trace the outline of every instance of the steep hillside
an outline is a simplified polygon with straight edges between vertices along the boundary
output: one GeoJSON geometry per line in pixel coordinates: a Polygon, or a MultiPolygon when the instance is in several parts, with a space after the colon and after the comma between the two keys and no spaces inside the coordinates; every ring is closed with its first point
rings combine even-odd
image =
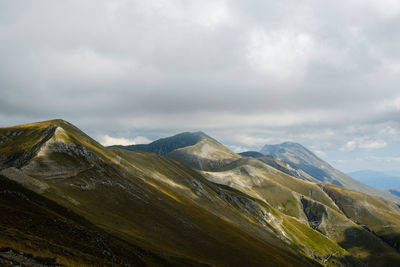
{"type": "MultiPolygon", "coordinates": [[[[0,145],[1,159],[0,163],[2,175],[33,191],[82,217],[95,227],[117,239],[127,243],[129,247],[137,248],[137,254],[148,251],[148,258],[143,260],[191,266],[205,264],[215,265],[288,266],[301,266],[318,265],[315,260],[328,263],[337,261],[346,262],[352,259],[347,252],[319,233],[284,215],[267,204],[227,187],[210,183],[195,171],[175,161],[149,153],[122,151],[115,149],[106,149],[72,125],[61,120],[40,123],[0,129],[0,136],[6,136],[0,145]]],[[[23,247],[19,242],[13,244],[9,242],[6,246],[15,251],[32,254],[32,257],[42,257],[41,251],[23,247]]],[[[65,263],[61,255],[49,249],[43,254],[54,259],[56,263],[65,263]]],[[[37,232],[37,238],[52,240],[42,232],[37,232]]],[[[23,228],[20,236],[30,235],[29,231],[23,228]]],[[[38,219],[27,215],[26,219],[33,222],[38,219]]],[[[5,217],[1,217],[2,225],[6,224],[5,217]]]]}
{"type": "Polygon", "coordinates": [[[300,144],[289,142],[275,145],[265,145],[260,152],[266,155],[269,155],[282,162],[287,165],[287,168],[291,171],[295,170],[296,172],[295,176],[307,180],[314,182],[328,182],[332,184],[350,188],[362,192],[386,197],[394,199],[394,196],[378,189],[373,188],[353,179],[347,175],[334,168],[326,162],[321,159],[300,144]]]}
{"type": "MultiPolygon", "coordinates": [[[[381,237],[364,228],[351,218],[346,216],[333,200],[330,195],[317,184],[292,177],[258,160],[251,158],[243,158],[226,165],[217,171],[211,172],[203,172],[208,179],[214,182],[227,185],[237,189],[249,195],[264,201],[283,213],[296,218],[301,222],[318,231],[337,243],[350,252],[359,259],[368,264],[377,265],[383,265],[400,261],[400,256],[394,250],[395,247],[393,242],[389,243],[381,237]],[[348,234],[350,231],[356,231],[355,235],[348,234]],[[359,240],[363,240],[362,245],[359,240]]],[[[400,227],[396,227],[394,231],[400,233],[400,227]]],[[[396,214],[400,215],[399,211],[395,211],[396,214]]],[[[373,199],[375,197],[367,196],[373,199]]],[[[375,216],[379,216],[378,212],[375,216]]],[[[400,222],[398,218],[395,219],[400,222]]]]}
{"type": "MultiPolygon", "coordinates": [[[[153,145],[153,152],[160,154],[122,149],[117,147],[105,148],[70,123],[60,120],[4,128],[0,128],[0,167],[4,188],[0,196],[0,208],[10,216],[0,218],[0,226],[4,229],[0,252],[0,261],[15,263],[16,258],[8,256],[19,254],[27,262],[74,265],[86,263],[97,265],[119,264],[193,266],[209,265],[216,266],[315,266],[321,264],[329,266],[359,266],[365,264],[373,266],[400,265],[400,255],[396,251],[397,225],[384,235],[372,230],[374,225],[361,225],[356,217],[346,213],[334,193],[335,185],[331,188],[293,177],[257,159],[237,155],[213,139],[201,133],[195,133],[191,140],[186,132],[182,142],[175,138],[153,145]],[[73,259],[70,263],[58,248],[62,244],[73,259]],[[74,233],[78,233],[83,239],[73,245],[74,233]],[[21,240],[31,240],[32,245],[26,247],[21,240]],[[7,218],[12,218],[22,223],[13,225],[7,218]],[[48,220],[56,222],[47,228],[48,220]],[[57,223],[62,217],[67,224],[57,223]],[[9,194],[18,198],[10,200],[9,194]],[[19,209],[19,213],[13,213],[13,209],[19,209]],[[58,234],[57,228],[64,233],[58,234]]],[[[383,209],[393,213],[392,220],[398,220],[393,202],[380,203],[383,209]]],[[[283,168],[284,163],[265,156],[265,161],[283,168]]]]}
{"type": "Polygon", "coordinates": [[[392,201],[380,197],[376,197],[358,192],[350,189],[336,187],[329,184],[323,184],[322,186],[325,191],[331,197],[346,216],[369,231],[380,237],[380,238],[400,252],[400,209],[398,204],[392,201]]]}
{"type": "Polygon", "coordinates": [[[146,145],[118,146],[113,146],[128,150],[135,151],[153,152],[154,153],[178,160],[191,167],[202,170],[212,170],[232,161],[240,157],[240,156],[231,151],[217,141],[202,132],[186,132],[184,133],[178,134],[171,137],[163,138],[146,145]]]}
{"type": "MultiPolygon", "coordinates": [[[[305,176],[314,181],[318,180],[308,174],[268,155],[264,155],[258,152],[249,151],[240,154],[241,158],[232,159],[229,155],[224,161],[223,152],[219,154],[220,163],[207,171],[193,164],[188,164],[202,171],[202,174],[210,181],[232,187],[256,199],[260,200],[286,215],[295,218],[301,223],[323,234],[346,249],[364,263],[375,265],[383,265],[398,262],[400,258],[394,249],[393,243],[388,243],[379,236],[362,227],[350,218],[346,216],[327,193],[316,183],[305,181],[305,176]],[[348,231],[356,231],[357,235],[349,235],[348,231]],[[360,240],[365,240],[364,244],[360,245],[360,240]],[[297,180],[294,176],[301,178],[297,180]]],[[[193,151],[191,146],[179,148],[177,151],[187,149],[187,153],[182,154],[183,158],[176,158],[183,163],[187,164],[187,157],[191,158],[193,151]]],[[[224,146],[222,152],[227,151],[224,146]]]]}
{"type": "Polygon", "coordinates": [[[58,264],[77,266],[88,265],[98,265],[96,266],[131,264],[145,266],[159,266],[168,265],[166,261],[149,252],[110,235],[103,230],[97,227],[82,217],[52,201],[40,195],[25,188],[19,184],[0,175],[0,266],[51,266],[58,264]]]}
{"type": "Polygon", "coordinates": [[[242,157],[250,157],[255,158],[278,170],[287,174],[294,177],[301,177],[301,176],[298,170],[291,168],[289,165],[282,162],[270,155],[265,155],[259,152],[251,151],[239,153],[242,157]]]}

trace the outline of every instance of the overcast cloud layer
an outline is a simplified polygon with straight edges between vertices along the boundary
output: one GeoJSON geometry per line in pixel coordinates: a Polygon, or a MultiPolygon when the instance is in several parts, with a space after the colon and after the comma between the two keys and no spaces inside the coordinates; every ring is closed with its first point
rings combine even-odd
{"type": "Polygon", "coordinates": [[[263,144],[290,140],[303,143],[323,158],[344,170],[369,168],[400,171],[400,87],[400,2],[395,0],[299,1],[220,1],[216,0],[180,1],[5,1],[0,1],[0,122],[2,126],[63,117],[104,143],[114,142],[147,141],[183,131],[202,130],[235,150],[260,149],[263,144]]]}

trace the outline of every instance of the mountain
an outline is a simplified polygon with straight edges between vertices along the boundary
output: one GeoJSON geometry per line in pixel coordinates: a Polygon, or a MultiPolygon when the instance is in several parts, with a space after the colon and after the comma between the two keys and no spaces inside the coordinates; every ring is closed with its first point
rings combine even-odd
{"type": "Polygon", "coordinates": [[[156,154],[178,160],[191,167],[203,170],[212,170],[232,161],[241,157],[228,149],[217,141],[202,132],[185,132],[169,137],[157,140],[149,144],[144,145],[114,146],[124,149],[134,151],[140,151],[156,153],[156,154]]]}
{"type": "Polygon", "coordinates": [[[243,157],[247,157],[260,158],[264,156],[265,155],[261,153],[256,151],[248,151],[239,153],[238,154],[243,157]]]}
{"type": "Polygon", "coordinates": [[[0,212],[2,216],[0,220],[0,266],[7,266],[47,266],[51,266],[59,264],[74,266],[80,266],[89,264],[99,266],[128,263],[136,265],[162,265],[165,261],[154,254],[114,236],[90,222],[83,217],[49,199],[26,188],[0,174],[0,212]]]}
{"type": "Polygon", "coordinates": [[[174,150],[185,147],[195,145],[199,142],[207,138],[211,139],[202,132],[185,132],[169,137],[160,139],[153,142],[149,144],[129,145],[128,146],[116,145],[110,147],[117,147],[133,151],[138,151],[151,152],[160,155],[166,155],[174,150]]]}
{"type": "MultiPolygon", "coordinates": [[[[384,234],[376,235],[365,225],[360,225],[356,219],[352,220],[343,212],[343,208],[328,193],[325,184],[312,182],[297,178],[300,171],[291,167],[269,155],[264,155],[260,152],[251,151],[240,153],[240,158],[233,158],[229,155],[226,159],[222,157],[218,158],[222,163],[209,170],[191,165],[199,171],[210,181],[236,189],[252,197],[270,205],[277,210],[327,237],[331,240],[340,245],[358,259],[362,259],[365,263],[373,265],[384,265],[398,260],[397,248],[394,242],[398,235],[394,234],[391,239],[385,239],[384,234]]],[[[398,209],[394,202],[387,200],[379,200],[383,210],[390,210],[398,213],[398,209]]],[[[366,222],[374,222],[375,214],[370,217],[365,215],[366,222]]],[[[215,148],[224,151],[228,149],[219,143],[215,148]]],[[[193,150],[187,148],[185,156],[190,157],[196,156],[190,154],[193,150]]],[[[393,232],[400,231],[400,227],[396,225],[393,232]]],[[[180,158],[181,163],[187,164],[187,160],[180,158]]],[[[360,202],[355,205],[364,207],[364,203],[360,202]]],[[[348,191],[349,196],[357,191],[348,191]]]]}
{"type": "Polygon", "coordinates": [[[362,183],[356,180],[334,168],[329,164],[318,157],[299,143],[286,142],[285,143],[274,145],[266,145],[259,151],[265,155],[269,155],[279,161],[284,163],[289,171],[293,171],[297,173],[293,176],[313,182],[328,182],[332,184],[345,187],[369,194],[372,194],[386,197],[397,200],[396,197],[382,190],[376,189],[362,183]]]}
{"type": "Polygon", "coordinates": [[[294,177],[298,177],[300,176],[299,171],[290,167],[289,165],[282,162],[270,155],[265,155],[259,152],[252,151],[248,151],[246,152],[238,153],[243,157],[250,157],[258,159],[258,160],[263,162],[272,167],[285,173],[294,177]]]}
{"type": "MultiPolygon", "coordinates": [[[[117,147],[106,148],[66,121],[54,120],[43,122],[0,128],[0,212],[7,216],[0,216],[0,265],[73,266],[126,265],[153,266],[396,266],[400,264],[400,257],[398,244],[400,233],[400,208],[391,200],[365,194],[327,183],[316,183],[294,177],[258,159],[235,154],[214,139],[202,133],[187,133],[164,139],[152,146],[140,146],[153,151],[133,151],[117,147]]],[[[285,164],[270,157],[264,157],[272,162],[282,168],[285,164]]]]}
{"type": "MultiPolygon", "coordinates": [[[[208,179],[214,182],[227,185],[268,203],[272,206],[286,215],[294,218],[332,240],[358,258],[367,258],[368,264],[379,266],[385,264],[383,259],[393,258],[387,262],[396,261],[398,254],[392,250],[397,248],[395,243],[400,235],[392,232],[400,233],[400,226],[396,224],[393,231],[385,232],[377,236],[368,227],[375,226],[375,218],[381,214],[376,212],[379,207],[399,216],[399,209],[396,203],[379,198],[376,210],[371,211],[371,216],[364,212],[365,225],[360,225],[357,218],[350,218],[343,211],[342,203],[327,193],[328,184],[308,182],[288,175],[258,160],[251,158],[242,158],[217,171],[209,172],[203,172],[208,179]],[[393,234],[391,239],[385,239],[387,234],[393,234]]],[[[362,207],[365,211],[369,210],[368,204],[361,201],[352,203],[357,208],[362,207]]],[[[349,196],[359,193],[351,190],[347,192],[349,196]]],[[[391,218],[387,217],[385,222],[389,222],[391,218]]],[[[342,188],[337,186],[331,185],[335,188],[342,188]]],[[[344,199],[348,196],[340,196],[344,199]]],[[[371,196],[371,200],[377,198],[371,196]]],[[[395,220],[400,221],[396,216],[395,220]]],[[[346,201],[343,205],[347,205],[346,201]]]]}
{"type": "Polygon", "coordinates": [[[0,129],[0,167],[5,189],[1,191],[0,197],[2,210],[5,202],[7,215],[0,218],[1,236],[0,243],[1,251],[0,256],[3,262],[19,262],[19,257],[7,258],[7,254],[23,255],[39,262],[51,259],[51,263],[73,266],[77,264],[95,265],[122,264],[192,266],[207,265],[298,266],[315,266],[323,259],[328,262],[335,261],[347,263],[352,260],[348,252],[321,234],[286,216],[266,203],[226,186],[211,183],[196,171],[176,161],[152,153],[128,151],[117,148],[106,149],[70,123],[60,120],[55,120],[0,129]],[[69,241],[74,238],[71,231],[83,236],[81,246],[69,241]],[[13,223],[13,218],[18,218],[18,224],[13,223]]]}
{"type": "MultiPolygon", "coordinates": [[[[398,204],[387,199],[365,194],[349,189],[335,186],[325,183],[323,186],[324,191],[333,199],[335,203],[342,211],[346,216],[368,231],[379,237],[388,244],[394,248],[399,252],[400,250],[400,234],[399,236],[400,222],[399,206],[398,204]]],[[[364,245],[367,243],[360,240],[364,245]]],[[[353,234],[359,235],[355,231],[353,234]]]]}
{"type": "Polygon", "coordinates": [[[400,198],[400,187],[398,188],[393,188],[387,189],[388,192],[400,198]]]}
{"type": "Polygon", "coordinates": [[[372,187],[385,189],[386,188],[393,188],[400,187],[400,176],[396,176],[384,173],[385,172],[381,172],[370,170],[358,170],[360,171],[356,171],[348,173],[348,175],[359,181],[364,183],[372,187]]]}

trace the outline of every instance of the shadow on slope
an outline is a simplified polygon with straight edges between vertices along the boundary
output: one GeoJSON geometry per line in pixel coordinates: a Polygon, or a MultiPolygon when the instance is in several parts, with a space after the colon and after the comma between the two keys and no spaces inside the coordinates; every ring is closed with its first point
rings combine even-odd
{"type": "MultiPolygon", "coordinates": [[[[231,191],[219,189],[215,186],[197,177],[198,173],[172,160],[142,152],[143,158],[134,153],[130,158],[115,153],[105,148],[72,125],[63,121],[58,120],[10,128],[1,128],[0,132],[11,132],[6,144],[0,145],[0,149],[9,150],[10,155],[22,145],[28,147],[21,156],[33,154],[29,161],[22,166],[8,165],[4,172],[7,176],[26,183],[26,187],[36,186],[40,181],[42,195],[73,211],[86,219],[96,226],[130,244],[134,244],[147,251],[151,251],[176,265],[189,265],[205,263],[212,265],[291,266],[319,265],[296,251],[268,228],[267,218],[259,218],[265,222],[265,226],[254,222],[254,218],[260,216],[252,214],[252,210],[245,214],[237,206],[243,207],[243,211],[249,208],[250,203],[262,212],[261,207],[245,196],[239,198],[231,191]],[[29,138],[21,140],[13,138],[15,132],[29,133],[48,127],[56,127],[53,135],[36,150],[35,145],[43,139],[39,138],[32,143],[29,138]]],[[[336,244],[331,244],[335,251],[340,250],[336,244]]]]}
{"type": "Polygon", "coordinates": [[[152,253],[110,235],[92,224],[82,217],[52,201],[31,191],[12,181],[0,175],[0,245],[3,249],[1,254],[4,262],[10,261],[17,265],[22,263],[17,259],[23,258],[23,263],[30,265],[34,264],[53,265],[57,264],[70,265],[116,265],[131,264],[144,266],[149,265],[168,265],[168,262],[152,253]]]}
{"type": "MultiPolygon", "coordinates": [[[[361,266],[400,266],[400,255],[393,250],[392,250],[391,254],[388,249],[381,250],[383,247],[380,241],[376,239],[371,235],[366,235],[363,228],[352,227],[345,230],[345,240],[339,243],[340,246],[350,251],[357,251],[364,252],[359,254],[358,259],[360,262],[356,265],[361,266]]],[[[354,258],[349,258],[350,262],[352,259],[354,262],[354,258]]]]}

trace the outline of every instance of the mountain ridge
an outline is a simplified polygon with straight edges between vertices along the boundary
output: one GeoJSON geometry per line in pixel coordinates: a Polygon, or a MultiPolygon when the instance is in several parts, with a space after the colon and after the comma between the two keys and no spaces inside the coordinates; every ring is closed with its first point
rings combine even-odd
{"type": "MultiPolygon", "coordinates": [[[[234,188],[256,198],[271,204],[275,208],[289,216],[292,216],[339,243],[352,252],[358,254],[351,244],[358,243],[361,236],[368,245],[363,249],[385,251],[388,246],[395,247],[397,236],[389,231],[383,231],[379,228],[375,228],[378,234],[372,234],[369,228],[365,229],[359,225],[358,219],[349,215],[341,206],[343,202],[338,202],[330,191],[331,187],[326,186],[317,179],[304,179],[300,174],[308,174],[291,167],[288,163],[284,163],[269,155],[264,155],[258,152],[251,151],[238,154],[242,156],[209,170],[196,167],[208,180],[234,188]],[[356,232],[359,237],[355,238],[352,232],[356,232]],[[334,221],[336,226],[329,226],[334,221]],[[310,187],[313,183],[317,188],[310,187]],[[345,237],[346,241],[340,241],[345,237]]],[[[350,196],[354,196],[354,201],[358,203],[360,209],[367,210],[367,204],[358,199],[358,191],[347,191],[350,196]]],[[[293,147],[306,151],[302,154],[308,153],[316,157],[303,146],[297,143],[287,142],[282,145],[289,148],[293,147]]],[[[366,216],[368,222],[376,220],[374,216],[366,216]]],[[[379,205],[385,206],[388,200],[383,200],[379,205]]],[[[393,218],[382,216],[388,222],[393,218]]],[[[396,204],[391,204],[393,208],[397,210],[396,204]]],[[[185,160],[177,159],[182,162],[186,164],[185,160]]],[[[332,192],[340,192],[339,188],[332,192]]],[[[373,257],[381,258],[378,254],[373,257]]],[[[375,195],[372,199],[379,197],[375,195]]],[[[282,149],[278,147],[276,151],[282,149]]]]}
{"type": "Polygon", "coordinates": [[[188,166],[203,170],[211,170],[217,168],[222,165],[230,162],[234,159],[241,157],[232,151],[231,151],[216,140],[203,132],[200,131],[196,132],[187,132],[181,133],[168,137],[159,139],[149,144],[145,144],[126,146],[111,146],[133,151],[153,152],[159,155],[169,157],[185,163],[188,166]]]}
{"type": "Polygon", "coordinates": [[[285,143],[273,145],[265,145],[260,152],[266,155],[270,155],[276,159],[286,164],[292,168],[298,171],[296,176],[303,179],[316,182],[327,182],[341,186],[347,187],[359,191],[369,194],[372,194],[382,196],[399,201],[399,199],[393,195],[378,189],[373,188],[356,180],[334,168],[328,163],[321,159],[312,152],[300,144],[291,142],[285,142],[285,143]]]}
{"type": "MultiPolygon", "coordinates": [[[[148,261],[156,261],[161,265],[191,266],[206,265],[240,265],[263,266],[267,265],[302,266],[335,265],[358,266],[362,263],[379,265],[400,262],[395,246],[399,226],[395,224],[389,230],[381,228],[375,223],[379,218],[385,226],[390,219],[397,220],[398,206],[391,202],[351,191],[345,191],[333,185],[322,190],[321,185],[293,177],[257,159],[242,157],[232,152],[212,138],[205,138],[192,145],[176,148],[165,155],[139,151],[131,151],[116,147],[106,148],[69,123],[56,120],[21,126],[0,128],[0,171],[2,175],[29,190],[72,211],[109,234],[143,251],[150,251],[148,261]],[[343,208],[342,194],[356,203],[360,210],[369,211],[366,202],[374,201],[374,212],[380,208],[393,214],[389,216],[369,216],[367,212],[362,222],[377,233],[369,232],[355,222],[358,218],[354,210],[343,208]],[[362,246],[357,242],[360,236],[367,242],[362,246]]],[[[31,253],[24,248],[14,246],[14,250],[31,253]]],[[[15,231],[12,224],[7,224],[7,231],[15,231]]],[[[27,213],[23,221],[32,220],[27,213]]],[[[0,240],[0,247],[4,246],[4,240],[0,240]]],[[[161,154],[169,149],[157,151],[161,154]]],[[[0,202],[4,195],[0,191],[0,202]]],[[[53,254],[57,262],[59,256],[53,254]]]]}
{"type": "MultiPolygon", "coordinates": [[[[11,153],[10,145],[17,150],[23,146],[28,154],[35,145],[43,140],[42,130],[46,128],[56,126],[54,133],[46,142],[42,142],[34,157],[22,166],[2,166],[2,174],[19,182],[27,180],[18,180],[10,174],[10,169],[15,168],[27,179],[39,181],[47,186],[40,194],[49,199],[76,212],[93,223],[130,243],[149,251],[175,265],[188,265],[205,264],[220,265],[234,262],[259,266],[263,263],[278,264],[319,265],[309,255],[293,252],[303,250],[290,245],[277,237],[274,230],[278,225],[268,224],[269,210],[274,211],[268,205],[258,203],[246,195],[212,184],[190,169],[169,159],[162,158],[150,153],[133,152],[127,155],[105,148],[76,129],[63,124],[51,125],[47,122],[23,127],[0,129],[0,135],[8,131],[10,136],[0,147],[0,151],[7,150],[11,153]],[[35,143],[24,137],[35,137],[35,143]],[[23,134],[12,134],[22,130],[23,134]],[[192,243],[192,239],[200,241],[192,243]],[[102,207],[99,211],[99,202],[102,207]]],[[[345,252],[332,242],[325,239],[333,251],[345,252]]],[[[35,190],[35,183],[21,182],[24,187],[35,190]]]]}

